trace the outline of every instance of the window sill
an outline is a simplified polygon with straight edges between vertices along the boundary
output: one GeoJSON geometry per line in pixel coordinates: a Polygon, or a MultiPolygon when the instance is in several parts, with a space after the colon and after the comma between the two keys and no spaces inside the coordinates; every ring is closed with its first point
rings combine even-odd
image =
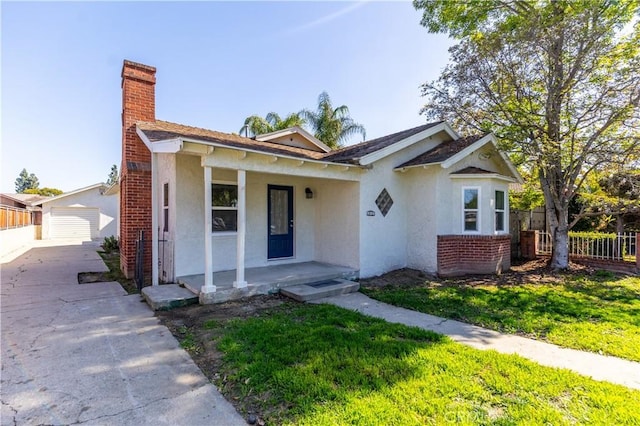
{"type": "Polygon", "coordinates": [[[222,232],[213,232],[212,231],[211,236],[215,238],[221,237],[220,238],[228,237],[226,238],[232,237],[236,237],[237,235],[237,231],[224,231],[222,232]]]}

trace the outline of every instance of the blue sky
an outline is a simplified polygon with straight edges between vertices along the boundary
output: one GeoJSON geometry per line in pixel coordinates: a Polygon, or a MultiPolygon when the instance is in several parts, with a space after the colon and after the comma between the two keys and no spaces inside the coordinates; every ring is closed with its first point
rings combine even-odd
{"type": "Polygon", "coordinates": [[[346,104],[354,120],[366,126],[367,140],[422,124],[420,84],[436,78],[448,61],[448,48],[452,43],[443,35],[432,35],[419,25],[420,15],[409,2],[259,2],[58,2],[35,3],[1,2],[1,12],[2,192],[14,192],[14,181],[23,167],[38,176],[41,185],[68,191],[106,180],[111,164],[120,164],[121,136],[121,105],[120,74],[123,58],[157,67],[156,118],[226,132],[238,132],[246,116],[274,111],[282,115],[305,108],[314,108],[319,94],[326,89],[336,106],[346,104]]]}

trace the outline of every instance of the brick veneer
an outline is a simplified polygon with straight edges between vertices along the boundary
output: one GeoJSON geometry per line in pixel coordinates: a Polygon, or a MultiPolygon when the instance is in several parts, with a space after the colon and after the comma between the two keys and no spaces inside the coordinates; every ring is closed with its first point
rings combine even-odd
{"type": "Polygon", "coordinates": [[[439,235],[437,239],[437,250],[438,276],[457,276],[467,274],[489,274],[500,273],[510,268],[511,236],[507,235],[494,236],[472,235],[439,235]]]}
{"type": "MultiPolygon", "coordinates": [[[[146,239],[151,239],[151,154],[137,134],[135,126],[137,121],[155,121],[155,76],[156,68],[125,60],[122,69],[122,157],[120,183],[120,239],[121,269],[128,278],[133,277],[135,266],[135,241],[139,230],[144,230],[146,239]]],[[[148,243],[145,249],[145,270],[150,271],[151,267],[151,247],[148,243]]]]}

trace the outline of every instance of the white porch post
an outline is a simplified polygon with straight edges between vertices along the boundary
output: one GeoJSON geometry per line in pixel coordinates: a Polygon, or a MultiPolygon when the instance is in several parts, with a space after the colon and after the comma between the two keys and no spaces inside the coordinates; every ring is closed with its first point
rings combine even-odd
{"type": "Polygon", "coordinates": [[[159,285],[159,252],[158,247],[159,243],[158,238],[158,222],[159,224],[158,215],[159,215],[158,208],[158,174],[157,153],[151,153],[151,169],[152,175],[151,190],[152,218],[151,222],[152,242],[152,285],[155,286],[159,285]]]}
{"type": "Polygon", "coordinates": [[[237,187],[238,191],[237,208],[237,253],[236,258],[237,262],[236,267],[236,280],[233,285],[237,288],[247,287],[247,283],[245,280],[245,247],[246,225],[246,170],[237,170],[237,187]]]}
{"type": "Polygon", "coordinates": [[[213,281],[213,266],[212,243],[212,195],[211,191],[212,175],[212,171],[211,167],[204,166],[204,218],[205,252],[205,271],[204,284],[201,290],[203,294],[212,293],[216,291],[216,287],[213,281]]]}

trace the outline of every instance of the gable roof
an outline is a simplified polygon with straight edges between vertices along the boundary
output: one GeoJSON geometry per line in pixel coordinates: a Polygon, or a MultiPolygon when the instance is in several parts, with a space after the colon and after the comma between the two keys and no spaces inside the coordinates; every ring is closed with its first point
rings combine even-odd
{"type": "Polygon", "coordinates": [[[484,137],[486,135],[475,135],[461,138],[456,140],[446,141],[440,144],[434,148],[400,165],[395,169],[401,169],[424,165],[440,163],[445,161],[462,151],[484,137]]]}
{"type": "Polygon", "coordinates": [[[33,203],[33,205],[41,205],[48,202],[54,201],[73,195],[98,188],[105,190],[110,187],[104,183],[99,183],[71,191],[52,197],[47,198],[33,203]]]}
{"type": "Polygon", "coordinates": [[[419,126],[368,141],[338,149],[328,154],[325,159],[329,161],[340,162],[354,162],[363,157],[383,149],[403,140],[433,127],[444,122],[440,121],[419,126]]]}
{"type": "Polygon", "coordinates": [[[282,137],[294,134],[298,134],[308,141],[312,144],[316,146],[322,151],[326,153],[331,151],[331,148],[302,128],[298,126],[293,126],[288,128],[256,136],[255,139],[261,141],[268,141],[282,137]]]}

